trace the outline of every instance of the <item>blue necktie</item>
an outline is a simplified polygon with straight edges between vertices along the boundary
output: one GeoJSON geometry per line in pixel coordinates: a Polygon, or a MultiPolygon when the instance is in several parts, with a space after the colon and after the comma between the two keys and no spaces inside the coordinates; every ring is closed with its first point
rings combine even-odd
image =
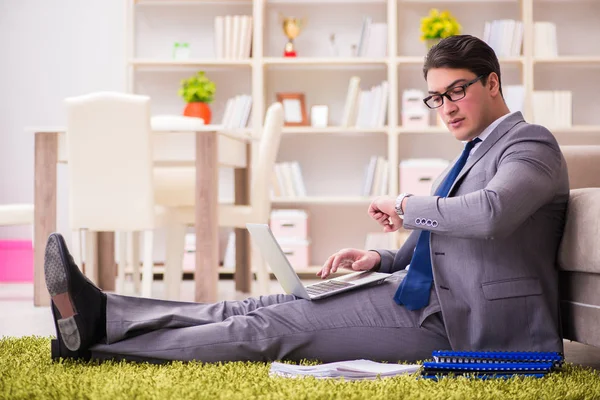
{"type": "MultiPolygon", "coordinates": [[[[410,264],[409,271],[394,295],[394,299],[397,304],[403,304],[408,310],[417,310],[423,308],[428,304],[431,285],[433,281],[431,257],[430,254],[430,232],[426,230],[422,230],[419,235],[416,247],[410,264]]],[[[445,179],[436,191],[435,196],[447,197],[450,190],[455,180],[466,163],[470,152],[475,144],[482,140],[477,138],[466,144],[464,150],[454,166],[450,171],[445,179]]]]}

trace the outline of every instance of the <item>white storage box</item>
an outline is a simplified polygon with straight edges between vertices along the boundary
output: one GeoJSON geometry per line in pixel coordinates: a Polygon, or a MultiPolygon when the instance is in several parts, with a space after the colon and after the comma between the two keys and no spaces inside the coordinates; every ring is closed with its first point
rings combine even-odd
{"type": "Polygon", "coordinates": [[[402,111],[402,127],[407,128],[416,128],[420,129],[429,127],[429,113],[427,109],[420,108],[418,109],[406,109],[402,111]]]}
{"type": "Polygon", "coordinates": [[[288,238],[276,238],[279,244],[290,263],[295,269],[302,268],[307,268],[309,265],[309,241],[305,240],[288,238]]]}
{"type": "Polygon", "coordinates": [[[399,185],[401,193],[410,193],[416,195],[430,195],[432,184],[438,177],[449,166],[449,161],[441,159],[425,159],[409,159],[401,161],[399,168],[399,185]]]}
{"type": "Polygon", "coordinates": [[[308,213],[304,210],[288,209],[290,210],[272,210],[270,217],[270,227],[274,235],[277,239],[284,238],[294,238],[304,240],[308,238],[308,213]]]}

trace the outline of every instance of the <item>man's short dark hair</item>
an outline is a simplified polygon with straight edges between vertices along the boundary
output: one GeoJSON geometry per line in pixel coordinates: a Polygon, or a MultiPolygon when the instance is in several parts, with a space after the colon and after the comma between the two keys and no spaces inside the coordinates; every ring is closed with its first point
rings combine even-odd
{"type": "Polygon", "coordinates": [[[430,69],[437,68],[465,69],[471,71],[477,76],[483,75],[482,84],[485,85],[489,74],[495,72],[498,77],[500,93],[502,94],[501,75],[499,61],[493,49],[484,41],[476,37],[469,35],[455,35],[442,40],[431,48],[426,56],[423,68],[424,79],[426,79],[430,69]]]}

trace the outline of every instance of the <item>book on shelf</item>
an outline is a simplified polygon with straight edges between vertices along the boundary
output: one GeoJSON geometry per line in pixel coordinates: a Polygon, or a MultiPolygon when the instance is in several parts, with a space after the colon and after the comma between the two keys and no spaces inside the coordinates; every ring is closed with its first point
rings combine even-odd
{"type": "Polygon", "coordinates": [[[272,178],[272,196],[277,197],[305,197],[307,196],[300,165],[296,160],[291,162],[284,162],[276,163],[272,178]]]}
{"type": "Polygon", "coordinates": [[[252,96],[243,94],[227,99],[221,124],[223,127],[228,129],[243,128],[248,125],[252,104],[252,96]]]}
{"type": "Polygon", "coordinates": [[[523,112],[524,110],[525,92],[525,87],[522,85],[506,85],[502,87],[503,95],[506,104],[510,111],[514,112],[518,111],[523,112]]]}
{"type": "Polygon", "coordinates": [[[342,117],[341,126],[346,127],[373,128],[385,126],[385,122],[387,111],[389,86],[388,82],[384,80],[380,84],[364,90],[360,90],[360,77],[354,76],[350,78],[342,117]]]}
{"type": "Polygon", "coordinates": [[[572,92],[564,90],[548,91],[541,91],[533,91],[533,123],[542,125],[549,129],[556,128],[572,127],[572,92]]]}
{"type": "Polygon", "coordinates": [[[389,175],[388,160],[381,156],[372,156],[366,168],[364,183],[362,194],[364,196],[383,196],[388,194],[388,177],[389,175]]]}
{"type": "Polygon", "coordinates": [[[251,55],[252,33],[253,17],[246,15],[226,15],[224,16],[216,16],[214,20],[214,35],[215,57],[219,59],[248,59],[251,55]]]}
{"type": "Polygon", "coordinates": [[[549,58],[558,57],[556,24],[548,21],[539,21],[534,23],[534,57],[540,57],[549,58]]]}
{"type": "Polygon", "coordinates": [[[484,32],[483,39],[494,51],[498,57],[511,57],[520,56],[523,40],[524,27],[523,22],[510,19],[503,19],[501,20],[486,21],[484,25],[484,32]]]}
{"type": "Polygon", "coordinates": [[[381,22],[373,24],[372,17],[366,15],[363,19],[356,56],[360,57],[377,58],[386,57],[387,53],[387,23],[381,22]]]}

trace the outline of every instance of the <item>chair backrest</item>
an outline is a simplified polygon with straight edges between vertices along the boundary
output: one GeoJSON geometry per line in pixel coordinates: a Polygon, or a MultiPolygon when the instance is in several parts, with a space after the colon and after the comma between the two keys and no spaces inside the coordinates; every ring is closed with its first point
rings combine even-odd
{"type": "Polygon", "coordinates": [[[283,108],[281,103],[277,102],[269,106],[266,113],[263,130],[259,145],[258,158],[254,163],[251,182],[251,188],[250,203],[253,207],[254,213],[259,214],[261,219],[268,220],[271,207],[271,181],[274,169],[284,123],[283,112],[283,108]]]}
{"type": "Polygon", "coordinates": [[[137,230],[151,229],[154,225],[154,194],[152,172],[152,157],[150,115],[150,98],[146,96],[109,92],[99,92],[65,99],[67,111],[67,155],[68,161],[70,224],[72,229],[86,228],[94,231],[137,230]]]}
{"type": "Polygon", "coordinates": [[[559,251],[558,261],[560,270],[585,272],[600,273],[600,249],[597,234],[600,228],[600,183],[600,146],[563,146],[561,149],[567,162],[571,189],[564,232],[559,251]]]}

